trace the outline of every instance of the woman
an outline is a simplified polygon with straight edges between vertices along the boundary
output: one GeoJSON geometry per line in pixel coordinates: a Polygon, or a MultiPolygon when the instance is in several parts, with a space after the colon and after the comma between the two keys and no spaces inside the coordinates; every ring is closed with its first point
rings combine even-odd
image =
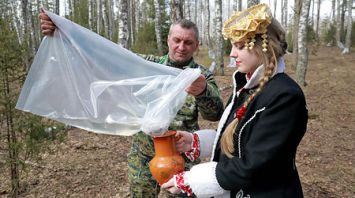
{"type": "Polygon", "coordinates": [[[182,137],[177,142],[177,148],[180,152],[184,152],[191,160],[211,154],[211,162],[195,165],[191,170],[180,173],[176,175],[161,187],[173,193],[184,192],[202,197],[270,197],[274,198],[283,197],[303,197],[301,185],[295,164],[295,157],[297,148],[306,130],[307,122],[307,112],[305,98],[301,89],[284,71],[285,67],[283,57],[286,51],[285,33],[280,24],[272,18],[270,10],[266,4],[260,4],[234,15],[224,23],[223,36],[230,39],[233,45],[230,56],[236,59],[237,69],[233,76],[234,90],[233,94],[230,98],[226,109],[219,124],[217,132],[210,130],[198,131],[193,134],[182,132],[176,134],[182,137]]]}

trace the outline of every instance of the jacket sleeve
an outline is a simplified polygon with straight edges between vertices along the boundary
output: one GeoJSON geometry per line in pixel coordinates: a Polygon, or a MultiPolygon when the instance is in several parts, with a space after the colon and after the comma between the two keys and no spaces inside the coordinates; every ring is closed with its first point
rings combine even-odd
{"type": "Polygon", "coordinates": [[[201,95],[195,97],[197,105],[202,117],[207,120],[214,121],[218,121],[221,117],[224,111],[223,102],[220,95],[219,89],[216,83],[212,73],[205,68],[201,66],[201,71],[204,76],[205,76],[207,84],[206,89],[201,95]]]}
{"type": "MultiPolygon", "coordinates": [[[[290,91],[279,94],[268,102],[266,106],[254,112],[254,116],[248,117],[245,126],[252,131],[243,131],[243,125],[241,128],[241,145],[240,149],[241,157],[236,156],[231,158],[226,158],[217,164],[216,171],[216,176],[219,184],[226,190],[239,189],[249,187],[256,181],[260,180],[260,175],[274,175],[270,170],[275,170],[285,169],[285,164],[292,164],[284,161],[294,157],[297,147],[303,136],[306,130],[307,120],[307,112],[305,100],[302,92],[298,91],[290,91]],[[248,135],[248,139],[242,139],[246,132],[248,135]]],[[[235,145],[236,151],[239,145],[235,145]]]]}

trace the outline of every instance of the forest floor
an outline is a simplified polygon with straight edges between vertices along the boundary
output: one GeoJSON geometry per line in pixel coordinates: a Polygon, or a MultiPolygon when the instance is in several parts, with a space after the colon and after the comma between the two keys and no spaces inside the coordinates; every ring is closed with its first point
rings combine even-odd
{"type": "MultiPolygon", "coordinates": [[[[337,48],[321,47],[310,56],[306,80],[308,85],[303,88],[308,103],[309,115],[308,130],[299,147],[297,155],[297,164],[303,187],[305,197],[355,197],[355,164],[354,151],[355,141],[354,137],[355,131],[355,91],[354,87],[355,81],[355,52],[342,56],[337,48]]],[[[24,174],[20,197],[111,197],[116,198],[129,197],[126,156],[130,147],[130,137],[113,136],[97,134],[78,129],[70,129],[63,142],[51,145],[41,153],[41,160],[29,162],[30,171],[24,174]]],[[[0,197],[8,197],[10,189],[9,171],[5,165],[5,140],[2,138],[0,146],[0,197]]],[[[224,100],[228,99],[232,89],[228,88],[231,84],[231,75],[235,69],[226,67],[225,76],[215,76],[219,87],[227,87],[221,92],[224,100]]],[[[295,78],[295,71],[291,69],[292,55],[286,55],[287,74],[295,78]]],[[[218,122],[211,122],[201,121],[201,128],[216,128],[218,122]]]]}

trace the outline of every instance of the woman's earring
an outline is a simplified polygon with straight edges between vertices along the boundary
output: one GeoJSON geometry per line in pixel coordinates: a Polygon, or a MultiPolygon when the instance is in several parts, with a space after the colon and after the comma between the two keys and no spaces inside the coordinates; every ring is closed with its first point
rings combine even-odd
{"type": "Polygon", "coordinates": [[[249,39],[246,39],[245,42],[244,46],[247,48],[249,47],[249,39]]]}
{"type": "Polygon", "coordinates": [[[253,49],[255,41],[257,41],[255,39],[255,35],[253,35],[249,44],[249,48],[250,50],[253,49]]]}
{"type": "Polygon", "coordinates": [[[264,52],[268,51],[267,50],[268,43],[267,45],[268,42],[267,39],[267,35],[265,32],[262,36],[263,39],[262,44],[263,42],[262,47],[263,48],[262,51],[264,52]]]}

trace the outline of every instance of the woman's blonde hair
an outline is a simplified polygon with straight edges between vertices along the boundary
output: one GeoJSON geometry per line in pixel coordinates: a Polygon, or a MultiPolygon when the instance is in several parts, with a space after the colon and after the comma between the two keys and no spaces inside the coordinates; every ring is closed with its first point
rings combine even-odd
{"type": "MultiPolygon", "coordinates": [[[[259,80],[259,85],[255,92],[249,96],[242,106],[246,109],[250,103],[255,97],[263,88],[270,79],[275,71],[275,65],[277,65],[277,60],[285,54],[287,49],[287,44],[285,41],[285,33],[282,27],[277,20],[273,19],[271,23],[267,29],[268,42],[267,51],[265,52],[262,51],[262,39],[260,34],[255,37],[256,41],[253,49],[257,56],[261,58],[264,66],[264,73],[263,77],[259,80]]],[[[239,121],[236,117],[226,128],[221,138],[221,146],[222,152],[230,158],[232,158],[235,151],[234,140],[234,134],[239,121]]]]}

